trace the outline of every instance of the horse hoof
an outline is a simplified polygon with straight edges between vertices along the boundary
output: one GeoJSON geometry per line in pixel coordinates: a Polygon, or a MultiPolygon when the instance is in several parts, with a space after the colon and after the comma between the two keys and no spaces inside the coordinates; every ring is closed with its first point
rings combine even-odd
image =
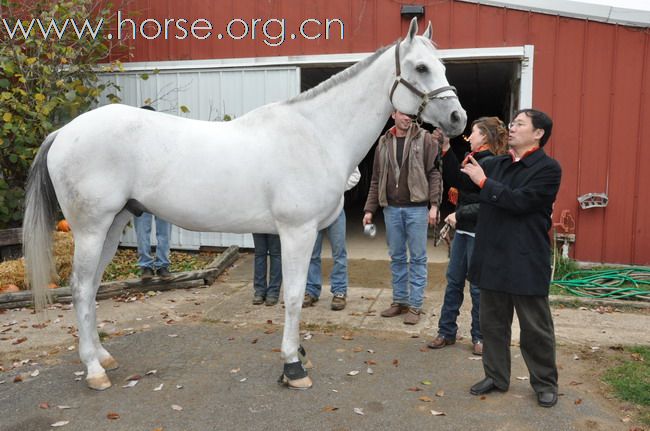
{"type": "Polygon", "coordinates": [[[109,388],[112,384],[106,374],[95,377],[87,377],[86,379],[88,387],[93,390],[102,391],[109,388]]]}
{"type": "Polygon", "coordinates": [[[299,390],[306,390],[311,388],[313,384],[312,379],[308,376],[303,378],[292,380],[290,380],[285,376],[283,380],[284,384],[290,389],[299,390]]]}
{"type": "Polygon", "coordinates": [[[114,370],[119,368],[119,363],[111,356],[110,356],[99,362],[101,365],[105,370],[109,371],[114,370]]]}

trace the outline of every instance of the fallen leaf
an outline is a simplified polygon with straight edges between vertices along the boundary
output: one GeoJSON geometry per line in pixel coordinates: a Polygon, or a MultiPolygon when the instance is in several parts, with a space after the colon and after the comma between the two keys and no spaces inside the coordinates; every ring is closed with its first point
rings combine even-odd
{"type": "Polygon", "coordinates": [[[337,348],[335,351],[338,353],[342,353],[346,351],[346,349],[341,348],[337,348]]]}
{"type": "Polygon", "coordinates": [[[132,381],[127,381],[129,382],[121,387],[123,388],[131,388],[138,384],[139,381],[137,380],[130,380],[132,381]]]}
{"type": "Polygon", "coordinates": [[[22,376],[20,375],[16,375],[14,378],[13,382],[16,383],[22,382],[23,380],[22,376]]]}
{"type": "Polygon", "coordinates": [[[371,375],[374,374],[374,370],[372,368],[368,367],[367,369],[367,373],[371,375]]]}
{"type": "Polygon", "coordinates": [[[427,396],[422,396],[418,398],[420,401],[427,402],[433,402],[433,399],[427,396]]]}
{"type": "Polygon", "coordinates": [[[78,371],[73,373],[75,374],[73,375],[78,376],[82,376],[86,373],[83,371],[78,371]]]}
{"type": "Polygon", "coordinates": [[[480,397],[480,400],[484,400],[488,398],[484,395],[480,397]]]}
{"type": "Polygon", "coordinates": [[[439,390],[434,394],[438,397],[443,397],[445,393],[444,390],[441,389],[439,390]]]}
{"type": "Polygon", "coordinates": [[[576,405],[578,405],[582,403],[582,399],[579,398],[575,400],[574,403],[576,405]]]}
{"type": "Polygon", "coordinates": [[[412,388],[408,388],[407,391],[415,392],[422,391],[422,389],[418,387],[410,387],[412,388]]]}
{"type": "Polygon", "coordinates": [[[242,378],[242,379],[238,381],[242,382],[246,382],[247,380],[247,378],[242,378]]]}
{"type": "Polygon", "coordinates": [[[367,365],[371,366],[372,365],[376,365],[377,363],[376,361],[372,360],[366,360],[368,361],[364,361],[367,365]]]}
{"type": "Polygon", "coordinates": [[[170,406],[172,407],[171,408],[176,411],[182,411],[183,409],[184,408],[178,405],[174,404],[170,406]]]}
{"type": "Polygon", "coordinates": [[[304,340],[309,340],[314,336],[311,333],[307,332],[303,337],[304,340]]]}
{"type": "Polygon", "coordinates": [[[183,387],[183,385],[178,385],[177,383],[176,388],[177,389],[182,389],[183,387]]]}
{"type": "Polygon", "coordinates": [[[581,382],[571,381],[569,384],[569,385],[574,386],[580,385],[583,383],[581,382]]]}
{"type": "Polygon", "coordinates": [[[46,402],[44,402],[39,404],[39,408],[44,409],[49,409],[50,407],[48,403],[46,402]]]}
{"type": "Polygon", "coordinates": [[[27,341],[27,337],[23,337],[16,339],[13,343],[12,341],[12,345],[17,345],[22,343],[26,341],[27,341]]]}
{"type": "Polygon", "coordinates": [[[38,370],[33,371],[30,375],[32,377],[37,377],[40,373],[40,371],[38,370]]]}
{"type": "Polygon", "coordinates": [[[359,415],[365,415],[365,414],[362,408],[355,408],[353,409],[354,413],[355,413],[359,415]]]}
{"type": "Polygon", "coordinates": [[[350,376],[355,376],[359,374],[359,371],[357,370],[353,370],[349,372],[346,374],[350,376]]]}
{"type": "Polygon", "coordinates": [[[371,354],[373,354],[376,352],[374,350],[370,349],[368,349],[367,352],[371,354]]]}
{"type": "Polygon", "coordinates": [[[58,405],[57,408],[61,410],[71,409],[73,407],[66,405],[58,405]]]}
{"type": "Polygon", "coordinates": [[[350,341],[355,339],[353,337],[352,334],[344,334],[341,338],[346,341],[350,341]]]}
{"type": "Polygon", "coordinates": [[[632,360],[640,362],[643,362],[644,360],[640,353],[632,353],[631,356],[632,360]]]}
{"type": "Polygon", "coordinates": [[[576,354],[573,355],[573,360],[578,360],[580,359],[578,355],[576,354]]]}
{"type": "Polygon", "coordinates": [[[145,373],[145,376],[155,375],[157,372],[157,370],[155,369],[151,370],[150,370],[145,373]]]}
{"type": "Polygon", "coordinates": [[[240,370],[240,368],[234,368],[236,369],[232,369],[231,368],[230,373],[234,374],[239,372],[240,370]]]}
{"type": "Polygon", "coordinates": [[[421,384],[426,385],[432,385],[432,382],[428,380],[423,380],[422,382],[421,380],[421,384]]]}
{"type": "Polygon", "coordinates": [[[62,427],[68,424],[70,422],[68,421],[59,421],[52,424],[51,423],[51,427],[62,427]]]}
{"type": "Polygon", "coordinates": [[[271,351],[277,353],[281,352],[281,349],[279,348],[272,348],[271,351]]]}
{"type": "Polygon", "coordinates": [[[120,418],[120,415],[118,413],[114,412],[109,412],[107,415],[107,419],[112,420],[116,420],[120,418]]]}
{"type": "Polygon", "coordinates": [[[173,338],[179,337],[178,336],[178,334],[168,334],[168,337],[173,338]]]}
{"type": "Polygon", "coordinates": [[[141,379],[142,377],[142,376],[138,374],[135,374],[130,376],[125,379],[127,381],[136,381],[141,379]]]}
{"type": "Polygon", "coordinates": [[[324,412],[333,412],[338,410],[339,409],[338,407],[330,406],[328,405],[321,410],[324,412]]]}
{"type": "Polygon", "coordinates": [[[392,362],[393,366],[398,367],[399,365],[399,361],[398,359],[394,359],[392,362]]]}
{"type": "Polygon", "coordinates": [[[432,410],[430,411],[433,416],[445,416],[447,415],[443,412],[434,410],[432,410]]]}
{"type": "Polygon", "coordinates": [[[529,379],[529,377],[527,376],[517,376],[516,379],[519,380],[524,381],[529,379]]]}
{"type": "Polygon", "coordinates": [[[258,338],[256,338],[252,340],[251,343],[252,344],[256,344],[258,342],[258,338]]]}
{"type": "Polygon", "coordinates": [[[424,346],[422,347],[420,347],[419,351],[422,352],[428,352],[430,349],[428,347],[424,346]]]}
{"type": "Polygon", "coordinates": [[[269,319],[265,322],[268,324],[272,324],[273,323],[272,320],[269,319]]]}
{"type": "Polygon", "coordinates": [[[270,328],[272,329],[268,329],[264,331],[264,334],[272,334],[276,332],[277,332],[277,328],[270,328]]]}
{"type": "Polygon", "coordinates": [[[481,357],[473,356],[472,357],[468,357],[469,360],[476,361],[481,361],[482,359],[481,357]]]}
{"type": "Polygon", "coordinates": [[[153,391],[158,391],[162,390],[162,389],[164,385],[162,382],[161,384],[153,389],[153,391]]]}

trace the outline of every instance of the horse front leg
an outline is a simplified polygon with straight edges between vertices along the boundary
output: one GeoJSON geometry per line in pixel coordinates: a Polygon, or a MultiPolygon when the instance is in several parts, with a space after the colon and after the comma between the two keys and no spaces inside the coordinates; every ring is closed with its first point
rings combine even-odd
{"type": "Polygon", "coordinates": [[[279,227],[282,251],[282,265],[285,311],[285,324],[281,349],[284,362],[284,370],[280,380],[292,389],[309,389],[312,385],[312,381],[309,377],[300,356],[304,357],[304,351],[299,355],[299,332],[300,316],[306,284],[308,267],[317,232],[316,222],[298,227],[279,227]]]}

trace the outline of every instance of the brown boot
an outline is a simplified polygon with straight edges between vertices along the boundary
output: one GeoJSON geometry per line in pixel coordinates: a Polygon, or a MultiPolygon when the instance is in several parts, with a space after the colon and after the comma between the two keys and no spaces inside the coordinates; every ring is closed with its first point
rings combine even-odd
{"type": "Polygon", "coordinates": [[[446,346],[455,344],[456,339],[449,339],[439,335],[437,337],[428,343],[427,342],[427,347],[431,348],[432,349],[440,349],[446,347],[446,346]]]}
{"type": "Polygon", "coordinates": [[[478,341],[474,343],[473,342],[472,354],[478,356],[482,356],[483,352],[483,343],[482,341],[478,341]]]}
{"type": "Polygon", "coordinates": [[[313,306],[317,301],[318,303],[319,298],[314,297],[307,293],[305,293],[303,302],[302,307],[303,308],[307,308],[313,306]]]}
{"type": "Polygon", "coordinates": [[[422,314],[421,310],[411,307],[409,307],[404,319],[403,323],[409,325],[413,325],[417,324],[420,320],[420,315],[422,314]]]}
{"type": "Polygon", "coordinates": [[[408,310],[408,306],[403,304],[393,303],[392,303],[390,307],[379,314],[383,317],[393,317],[406,313],[408,310]]]}

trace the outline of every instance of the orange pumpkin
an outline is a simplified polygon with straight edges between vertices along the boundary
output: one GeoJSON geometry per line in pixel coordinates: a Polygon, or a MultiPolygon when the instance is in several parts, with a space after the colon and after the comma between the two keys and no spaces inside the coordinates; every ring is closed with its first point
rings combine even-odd
{"type": "Polygon", "coordinates": [[[56,230],[62,232],[70,232],[71,230],[69,223],[68,224],[67,220],[63,219],[64,220],[59,221],[56,227],[56,230]]]}
{"type": "Polygon", "coordinates": [[[11,293],[18,292],[20,291],[19,287],[13,284],[8,284],[1,287],[0,292],[5,293],[11,293]]]}

